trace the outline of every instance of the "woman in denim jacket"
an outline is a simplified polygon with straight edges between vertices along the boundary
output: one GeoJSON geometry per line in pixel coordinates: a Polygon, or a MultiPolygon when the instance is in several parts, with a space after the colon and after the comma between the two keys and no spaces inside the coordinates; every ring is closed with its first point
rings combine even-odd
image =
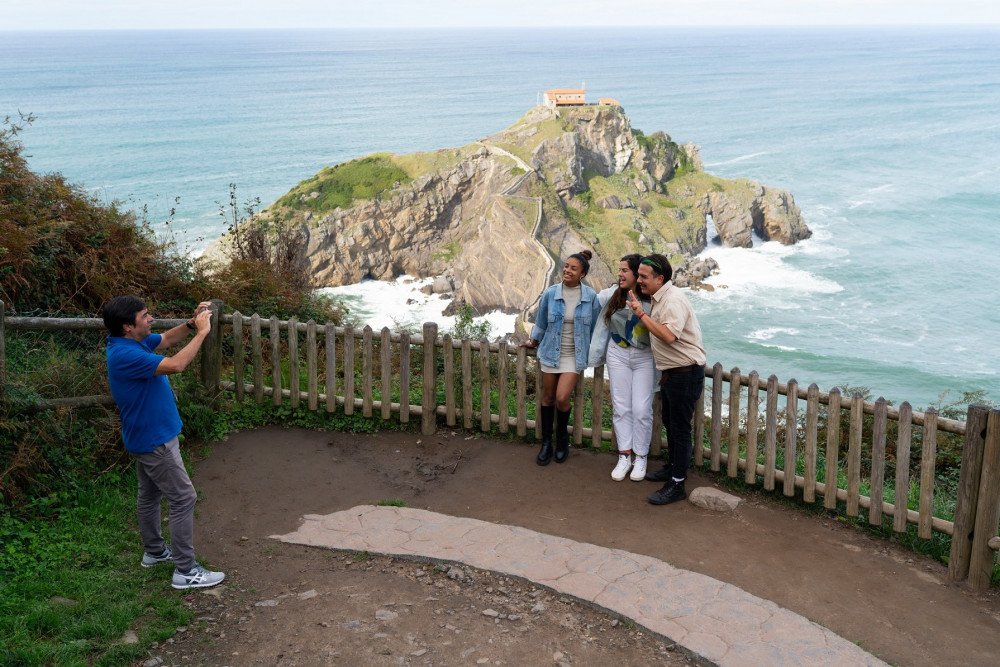
{"type": "MultiPolygon", "coordinates": [[[[588,363],[589,367],[607,364],[613,410],[613,423],[619,451],[618,462],[611,475],[614,481],[623,481],[627,475],[633,481],[641,481],[645,477],[652,430],[652,401],[658,374],[655,368],[648,331],[639,318],[632,313],[627,304],[632,289],[639,293],[636,281],[642,255],[630,254],[622,257],[620,261],[618,285],[601,291],[597,296],[602,309],[595,325],[588,363]]],[[[639,294],[644,313],[649,314],[651,307],[650,296],[639,294]]]]}
{"type": "Polygon", "coordinates": [[[540,415],[543,443],[536,460],[539,465],[547,465],[553,457],[553,416],[556,416],[554,458],[557,463],[563,463],[568,457],[569,438],[568,429],[572,397],[579,374],[587,367],[593,326],[599,314],[600,308],[595,290],[580,283],[589,271],[590,251],[584,250],[568,257],[563,269],[563,281],[550,287],[542,294],[531,339],[521,346],[536,348],[543,375],[540,415]]]}

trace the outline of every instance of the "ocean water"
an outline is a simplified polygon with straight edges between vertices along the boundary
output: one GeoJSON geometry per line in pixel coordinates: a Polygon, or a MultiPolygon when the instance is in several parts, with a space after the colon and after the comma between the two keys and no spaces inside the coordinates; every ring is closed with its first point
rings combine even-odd
{"type": "MultiPolygon", "coordinates": [[[[122,32],[0,33],[0,115],[33,112],[39,119],[21,135],[34,170],[59,172],[103,198],[146,208],[154,227],[166,233],[169,209],[177,209],[169,228],[181,246],[196,253],[226,228],[218,208],[235,182],[241,200],[259,196],[265,205],[325,166],[377,151],[404,153],[459,146],[513,124],[547,88],[586,85],[589,97],[614,96],[643,132],[665,131],[678,141],[698,143],[707,171],[726,177],[749,177],[792,192],[815,236],[791,248],[758,242],[752,250],[707,248],[722,266],[713,290],[690,293],[704,330],[710,361],[807,385],[865,387],[897,404],[907,399],[918,408],[977,389],[1000,401],[1000,315],[996,300],[1000,263],[997,219],[1000,206],[1000,29],[971,27],[938,29],[733,28],[391,31],[122,32]]],[[[352,291],[357,313],[406,310],[411,284],[363,286],[352,291]]]]}

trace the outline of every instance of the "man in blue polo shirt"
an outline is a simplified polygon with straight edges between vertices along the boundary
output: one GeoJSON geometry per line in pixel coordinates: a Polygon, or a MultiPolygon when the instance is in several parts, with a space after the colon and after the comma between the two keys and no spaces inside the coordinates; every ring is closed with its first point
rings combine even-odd
{"type": "Polygon", "coordinates": [[[103,319],[109,334],[107,341],[107,366],[109,383],[113,397],[119,408],[124,445],[136,462],[138,481],[137,513],[139,529],[145,552],[141,561],[142,567],[151,567],[159,563],[173,561],[175,566],[172,582],[174,588],[183,589],[213,586],[223,581],[225,573],[209,571],[195,561],[193,542],[194,508],[197,496],[180,456],[178,437],[182,425],[167,375],[181,372],[190,365],[211,329],[211,313],[208,301],[199,304],[192,319],[161,334],[151,334],[152,318],[142,300],[134,296],[120,296],[112,299],[103,307],[103,319]],[[168,499],[171,543],[167,545],[161,533],[160,499],[164,496],[168,499]],[[195,337],[170,358],[155,353],[182,342],[195,329],[195,337]]]}

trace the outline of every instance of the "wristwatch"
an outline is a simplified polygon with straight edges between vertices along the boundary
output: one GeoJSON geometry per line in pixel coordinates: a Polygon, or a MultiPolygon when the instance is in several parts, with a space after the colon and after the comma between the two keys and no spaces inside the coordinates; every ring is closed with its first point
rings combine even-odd
{"type": "Polygon", "coordinates": [[[189,320],[185,322],[185,326],[190,330],[194,331],[197,327],[189,320]]]}

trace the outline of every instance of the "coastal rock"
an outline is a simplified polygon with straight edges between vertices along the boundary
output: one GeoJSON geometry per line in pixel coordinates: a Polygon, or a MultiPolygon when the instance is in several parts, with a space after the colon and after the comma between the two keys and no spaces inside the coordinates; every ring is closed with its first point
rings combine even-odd
{"type": "MultiPolygon", "coordinates": [[[[587,248],[595,255],[585,282],[597,290],[615,282],[619,257],[630,252],[664,252],[675,265],[675,283],[694,286],[719,269],[713,260],[689,260],[706,248],[709,217],[725,246],[750,247],[753,232],[764,238],[790,244],[811,235],[790,193],[746,180],[726,180],[703,173],[697,145],[678,145],[663,131],[646,136],[634,129],[621,107],[586,106],[566,109],[534,108],[507,130],[461,148],[401,156],[375,154],[359,164],[377,172],[370,178],[359,168],[355,177],[383,183],[379,192],[360,182],[372,194],[360,199],[335,178],[340,166],[328,168],[293,189],[263,213],[276,223],[290,227],[305,239],[302,258],[319,287],[352,284],[367,278],[390,280],[402,274],[436,278],[425,292],[454,295],[448,312],[470,304],[478,314],[497,309],[529,318],[540,291],[559,279],[559,271],[569,255],[587,248]]],[[[224,251],[225,239],[205,254],[210,258],[224,251]]]]}
{"type": "Polygon", "coordinates": [[[711,257],[703,259],[685,256],[678,262],[672,264],[673,271],[672,280],[675,285],[682,288],[699,286],[705,278],[718,273],[719,269],[718,263],[711,257]]]}
{"type": "Polygon", "coordinates": [[[715,191],[707,192],[699,202],[699,207],[706,216],[711,216],[722,244],[727,247],[752,247],[752,231],[766,241],[772,240],[788,245],[810,237],[811,233],[801,216],[801,212],[790,193],[784,190],[766,187],[754,181],[738,179],[715,191]]]}

